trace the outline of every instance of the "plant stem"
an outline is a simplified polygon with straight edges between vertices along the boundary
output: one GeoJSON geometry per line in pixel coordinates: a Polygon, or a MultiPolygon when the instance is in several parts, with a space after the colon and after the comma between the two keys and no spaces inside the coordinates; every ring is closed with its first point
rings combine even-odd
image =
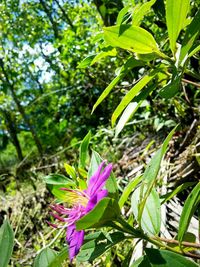
{"type": "MultiPolygon", "coordinates": [[[[164,238],[156,237],[150,237],[145,234],[144,233],[142,230],[135,229],[129,224],[121,217],[119,217],[116,222],[112,222],[112,226],[119,230],[130,234],[132,237],[137,238],[143,239],[147,241],[160,248],[163,248],[178,254],[193,258],[200,259],[200,255],[195,254],[188,252],[182,251],[178,251],[175,249],[162,242],[163,241],[167,243],[172,243],[172,241],[177,241],[175,240],[169,240],[164,238]]],[[[199,244],[187,242],[183,242],[182,245],[186,245],[186,244],[191,247],[199,248],[200,246],[199,244]]]]}
{"type": "MultiPolygon", "coordinates": [[[[160,237],[155,237],[156,240],[160,240],[170,244],[175,244],[179,245],[179,244],[178,240],[170,239],[168,239],[160,237]]],[[[200,244],[196,243],[187,242],[183,241],[181,244],[184,246],[198,248],[200,248],[200,244]]]]}
{"type": "Polygon", "coordinates": [[[184,83],[191,84],[199,88],[200,88],[200,84],[186,79],[182,78],[182,80],[184,83]]]}

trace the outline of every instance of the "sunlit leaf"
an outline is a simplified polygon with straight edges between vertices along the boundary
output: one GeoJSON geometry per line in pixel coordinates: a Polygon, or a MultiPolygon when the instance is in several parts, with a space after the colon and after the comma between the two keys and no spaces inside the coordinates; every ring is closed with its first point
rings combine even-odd
{"type": "MultiPolygon", "coordinates": [[[[161,224],[161,215],[160,202],[159,197],[157,192],[153,189],[149,195],[146,201],[143,211],[141,219],[141,226],[144,232],[149,234],[152,235],[156,235],[159,233],[161,224]]],[[[131,207],[136,220],[138,219],[138,213],[140,200],[140,196],[142,199],[143,195],[141,195],[141,187],[138,187],[134,192],[132,195],[131,200],[131,207]]]]}
{"type": "Polygon", "coordinates": [[[200,181],[193,189],[189,195],[186,200],[181,214],[179,226],[178,233],[178,238],[179,242],[182,242],[184,234],[185,234],[187,230],[192,217],[194,213],[198,207],[200,202],[200,181]]]}
{"type": "Polygon", "coordinates": [[[195,41],[198,37],[200,34],[200,9],[199,9],[193,19],[189,26],[187,28],[182,44],[179,60],[180,62],[181,63],[189,52],[191,52],[191,49],[195,41]]]}
{"type": "Polygon", "coordinates": [[[157,72],[153,72],[149,74],[144,76],[140,81],[133,86],[130,90],[123,98],[120,103],[117,107],[112,115],[111,122],[112,126],[114,126],[115,122],[122,112],[132,100],[151,80],[155,77],[156,73],[157,72]]]}
{"type": "Polygon", "coordinates": [[[114,47],[117,47],[141,54],[146,54],[155,52],[159,52],[157,44],[155,40],[151,34],[147,31],[137,26],[125,25],[121,24],[123,25],[117,26],[113,26],[104,28],[104,37],[106,42],[110,45],[114,47]]]}
{"type": "Polygon", "coordinates": [[[82,141],[80,146],[79,159],[79,166],[84,169],[86,165],[87,156],[88,152],[88,148],[91,137],[91,132],[89,131],[87,135],[86,135],[82,141]]]}
{"type": "Polygon", "coordinates": [[[111,222],[119,217],[120,213],[120,210],[117,201],[113,199],[109,198],[105,197],[107,198],[104,198],[95,206],[93,210],[76,222],[76,229],[78,230],[82,230],[92,228],[97,228],[105,226],[110,222],[111,222]]]}
{"type": "Polygon", "coordinates": [[[140,181],[141,183],[142,177],[143,176],[139,176],[135,178],[130,181],[123,191],[123,192],[119,200],[119,207],[122,208],[124,204],[127,200],[130,194],[133,190],[138,184],[140,181]]]}
{"type": "Polygon", "coordinates": [[[92,112],[92,114],[97,107],[107,96],[114,87],[125,77],[130,70],[136,67],[141,66],[145,63],[143,61],[137,60],[132,57],[130,57],[121,68],[118,74],[111,82],[102,93],[98,99],[97,100],[93,107],[92,112]]]}
{"type": "Polygon", "coordinates": [[[137,10],[137,12],[133,12],[133,14],[132,25],[139,26],[144,17],[150,10],[152,6],[156,1],[157,0],[152,0],[150,1],[145,3],[140,6],[137,10]]]}
{"type": "Polygon", "coordinates": [[[176,46],[176,41],[179,35],[179,34],[183,27],[185,23],[186,18],[189,8],[190,4],[190,0],[175,0],[177,1],[171,0],[166,0],[166,16],[167,26],[170,43],[170,47],[173,53],[174,54],[175,54],[176,46]]]}

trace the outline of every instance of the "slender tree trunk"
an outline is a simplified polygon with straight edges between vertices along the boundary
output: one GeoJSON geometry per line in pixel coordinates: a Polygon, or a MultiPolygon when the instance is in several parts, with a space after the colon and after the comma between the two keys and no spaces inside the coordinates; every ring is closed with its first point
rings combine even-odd
{"type": "Polygon", "coordinates": [[[25,112],[24,108],[21,104],[17,97],[13,84],[9,79],[9,78],[6,71],[4,67],[3,61],[4,60],[0,59],[0,65],[2,69],[3,74],[4,74],[6,81],[11,93],[13,99],[16,104],[17,107],[22,117],[29,128],[36,145],[39,153],[42,158],[43,155],[43,150],[42,145],[33,126],[25,112]]]}
{"type": "Polygon", "coordinates": [[[8,132],[9,132],[11,139],[12,142],[15,147],[17,154],[19,160],[22,161],[23,159],[23,155],[20,143],[17,136],[16,124],[14,120],[13,120],[11,115],[9,111],[1,109],[1,111],[5,119],[6,124],[8,132]]]}

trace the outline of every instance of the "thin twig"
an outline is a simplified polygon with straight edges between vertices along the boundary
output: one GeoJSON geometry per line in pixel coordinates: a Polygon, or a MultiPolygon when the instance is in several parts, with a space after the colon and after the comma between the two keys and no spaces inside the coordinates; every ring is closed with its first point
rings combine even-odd
{"type": "Polygon", "coordinates": [[[182,78],[182,81],[185,83],[191,84],[199,88],[200,88],[200,84],[186,79],[184,78],[182,78]]]}
{"type": "MultiPolygon", "coordinates": [[[[167,243],[171,244],[175,244],[179,245],[179,241],[177,240],[172,239],[168,239],[161,237],[158,238],[158,239],[167,243]]],[[[181,244],[184,246],[198,248],[200,248],[200,244],[196,243],[194,243],[183,241],[181,244]]]]}

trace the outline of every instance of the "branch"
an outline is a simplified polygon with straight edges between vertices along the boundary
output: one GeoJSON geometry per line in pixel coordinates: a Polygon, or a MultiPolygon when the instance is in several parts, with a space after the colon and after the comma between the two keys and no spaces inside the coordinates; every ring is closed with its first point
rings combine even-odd
{"type": "Polygon", "coordinates": [[[56,3],[62,12],[63,15],[67,21],[67,22],[70,26],[75,33],[76,31],[76,30],[71,20],[68,15],[60,4],[58,0],[55,0],[56,3]]]}
{"type": "Polygon", "coordinates": [[[184,83],[191,84],[199,88],[200,88],[200,84],[189,80],[183,78],[182,80],[184,83]]]}

